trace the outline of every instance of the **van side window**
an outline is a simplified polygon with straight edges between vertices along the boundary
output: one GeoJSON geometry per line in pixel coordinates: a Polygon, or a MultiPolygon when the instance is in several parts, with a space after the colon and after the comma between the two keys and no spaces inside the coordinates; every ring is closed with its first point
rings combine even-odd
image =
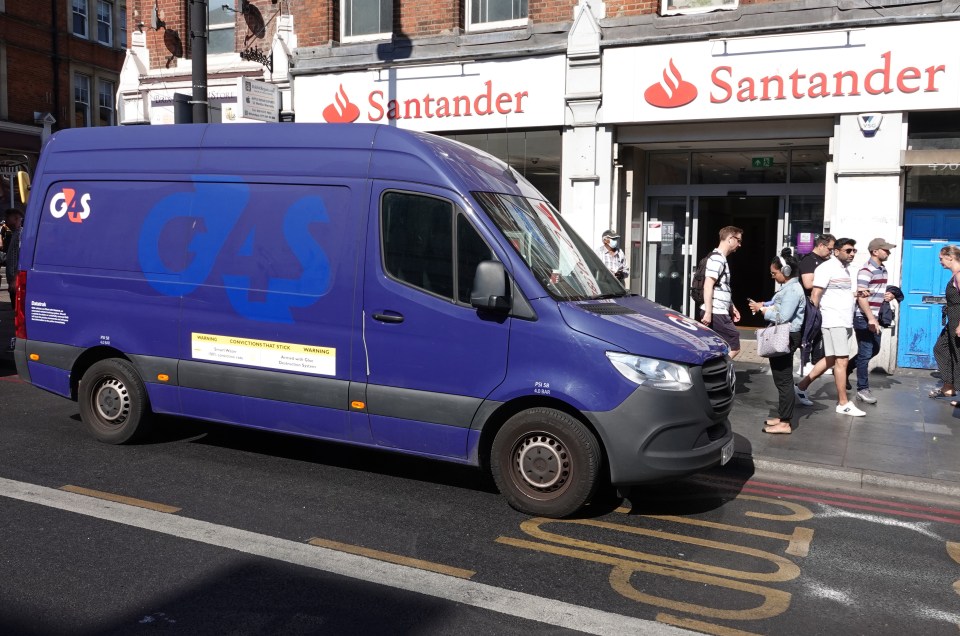
{"type": "Polygon", "coordinates": [[[384,268],[387,274],[403,282],[450,299],[454,300],[453,255],[453,203],[444,199],[402,192],[388,192],[382,197],[381,226],[384,268]]]}
{"type": "Polygon", "coordinates": [[[457,246],[458,300],[462,303],[469,304],[476,268],[481,261],[488,260],[495,260],[493,253],[478,233],[462,213],[457,215],[457,246]]]}

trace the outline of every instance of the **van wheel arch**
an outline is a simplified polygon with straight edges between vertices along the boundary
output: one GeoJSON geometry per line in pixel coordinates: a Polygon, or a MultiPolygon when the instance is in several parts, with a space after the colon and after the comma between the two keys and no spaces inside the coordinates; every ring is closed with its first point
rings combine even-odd
{"type": "Polygon", "coordinates": [[[102,360],[113,358],[123,359],[132,364],[134,363],[120,351],[114,348],[106,346],[97,346],[86,350],[77,358],[72,367],[70,377],[71,399],[78,401],[80,380],[90,367],[102,360]]]}

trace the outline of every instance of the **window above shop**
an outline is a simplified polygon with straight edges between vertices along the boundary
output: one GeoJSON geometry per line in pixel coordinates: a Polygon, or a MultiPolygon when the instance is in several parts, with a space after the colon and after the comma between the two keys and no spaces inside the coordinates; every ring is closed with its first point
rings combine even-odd
{"type": "Polygon", "coordinates": [[[722,184],[824,183],[828,156],[827,150],[822,148],[796,148],[788,151],[781,149],[758,149],[729,151],[651,153],[648,162],[648,184],[653,185],[683,185],[688,183],[697,185],[722,184]]]}
{"type": "Polygon", "coordinates": [[[528,0],[466,0],[466,13],[467,19],[466,30],[472,32],[525,26],[528,21],[528,0]]]}
{"type": "Polygon", "coordinates": [[[720,10],[733,10],[739,7],[739,0],[660,0],[660,14],[664,16],[673,15],[682,15],[703,13],[720,10]]]}
{"type": "Polygon", "coordinates": [[[393,8],[393,0],[343,0],[341,10],[341,41],[346,42],[351,42],[388,39],[392,36],[393,8]]]}
{"type": "Polygon", "coordinates": [[[208,3],[208,36],[207,51],[208,55],[224,53],[233,53],[236,49],[235,38],[236,26],[235,17],[236,11],[231,5],[225,4],[220,0],[208,3]]]}
{"type": "Polygon", "coordinates": [[[109,47],[126,48],[126,3],[107,0],[69,0],[72,34],[77,37],[90,40],[109,47]]]}

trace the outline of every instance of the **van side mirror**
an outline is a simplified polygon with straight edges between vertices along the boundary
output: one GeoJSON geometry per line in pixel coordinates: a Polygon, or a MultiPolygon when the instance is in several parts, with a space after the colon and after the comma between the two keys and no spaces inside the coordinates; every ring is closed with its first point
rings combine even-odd
{"type": "Polygon", "coordinates": [[[503,264],[497,261],[487,260],[479,263],[476,270],[471,295],[471,306],[483,310],[501,312],[509,312],[512,306],[511,298],[508,293],[507,277],[503,264]]]}

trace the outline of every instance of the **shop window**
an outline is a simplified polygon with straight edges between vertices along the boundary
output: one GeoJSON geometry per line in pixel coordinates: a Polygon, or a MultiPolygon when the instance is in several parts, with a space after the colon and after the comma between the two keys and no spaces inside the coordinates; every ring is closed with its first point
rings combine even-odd
{"type": "Polygon", "coordinates": [[[90,88],[91,81],[90,77],[79,73],[74,73],[74,127],[86,127],[91,126],[90,99],[91,101],[90,88]]]}
{"type": "Polygon", "coordinates": [[[788,168],[788,153],[784,151],[762,150],[738,151],[693,153],[691,161],[692,169],[691,182],[695,184],[757,184],[786,183],[788,168]]]}
{"type": "Polygon", "coordinates": [[[660,14],[665,16],[670,15],[695,14],[703,13],[720,10],[733,10],[738,8],[739,0],[660,0],[660,14]]]}
{"type": "Polygon", "coordinates": [[[113,83],[105,80],[99,80],[98,92],[99,126],[111,126],[115,124],[115,88],[113,83]]]}
{"type": "Polygon", "coordinates": [[[102,0],[98,0],[97,5],[97,39],[99,43],[109,46],[113,44],[113,3],[102,0]]]}
{"type": "Polygon", "coordinates": [[[86,38],[88,35],[88,12],[89,14],[88,0],[72,0],[73,34],[77,36],[86,38]]]}
{"type": "Polygon", "coordinates": [[[393,0],[343,0],[341,11],[341,37],[343,42],[369,40],[390,38],[392,34],[393,10],[393,0]]]}
{"type": "Polygon", "coordinates": [[[824,149],[796,149],[791,152],[790,183],[824,183],[826,176],[826,164],[828,160],[828,152],[824,149]]]}
{"type": "Polygon", "coordinates": [[[527,25],[528,11],[528,0],[467,0],[467,23],[466,27],[468,31],[476,31],[523,26],[527,25]]]}
{"type": "Polygon", "coordinates": [[[507,163],[534,185],[554,207],[560,208],[560,176],[562,140],[560,130],[532,130],[491,133],[466,133],[445,135],[445,137],[456,140],[484,151],[507,163]]]}
{"type": "Polygon", "coordinates": [[[686,185],[689,168],[690,153],[685,152],[681,153],[661,153],[649,155],[648,173],[650,185],[686,185]]]}
{"type": "Polygon", "coordinates": [[[235,32],[236,28],[235,17],[235,11],[231,5],[222,3],[222,0],[212,0],[208,6],[208,36],[207,51],[208,55],[223,53],[235,53],[235,32]]]}
{"type": "Polygon", "coordinates": [[[789,223],[788,238],[783,242],[793,247],[800,253],[804,254],[810,251],[817,235],[823,231],[824,211],[824,196],[789,196],[788,210],[790,222],[789,223]]]}

